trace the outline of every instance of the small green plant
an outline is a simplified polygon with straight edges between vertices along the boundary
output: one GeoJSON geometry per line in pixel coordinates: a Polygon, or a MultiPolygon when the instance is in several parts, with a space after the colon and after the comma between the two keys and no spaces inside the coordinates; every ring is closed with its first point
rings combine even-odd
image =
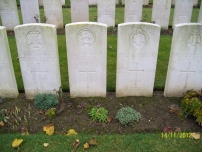
{"type": "Polygon", "coordinates": [[[0,112],[0,122],[7,122],[9,118],[9,117],[6,116],[4,112],[5,112],[5,109],[1,109],[0,112]]]}
{"type": "Polygon", "coordinates": [[[46,117],[47,116],[49,116],[50,120],[51,119],[56,115],[56,108],[52,108],[48,110],[45,112],[46,117]]]}
{"type": "Polygon", "coordinates": [[[101,108],[92,108],[91,112],[88,114],[90,115],[92,120],[95,121],[103,122],[107,122],[108,112],[104,107],[99,107],[101,108]]]}
{"type": "Polygon", "coordinates": [[[182,110],[182,114],[186,115],[184,116],[186,117],[192,115],[195,117],[196,117],[196,122],[200,125],[202,126],[202,93],[200,92],[195,91],[191,90],[188,90],[184,95],[184,96],[181,102],[182,110]]]}
{"type": "Polygon", "coordinates": [[[34,103],[36,108],[41,109],[43,110],[52,108],[56,106],[57,106],[58,102],[57,96],[52,94],[37,94],[35,98],[35,102],[34,103]]]}
{"type": "Polygon", "coordinates": [[[124,107],[122,108],[118,111],[116,116],[115,118],[119,120],[122,125],[126,125],[130,123],[133,124],[137,122],[141,119],[141,114],[134,109],[130,107],[124,107]]]}

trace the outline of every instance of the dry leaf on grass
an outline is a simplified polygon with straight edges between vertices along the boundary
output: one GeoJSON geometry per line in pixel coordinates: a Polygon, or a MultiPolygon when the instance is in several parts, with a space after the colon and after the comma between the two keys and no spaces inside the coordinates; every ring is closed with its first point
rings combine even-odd
{"type": "Polygon", "coordinates": [[[94,145],[92,146],[97,145],[98,145],[98,143],[97,139],[93,138],[89,140],[88,143],[90,145],[94,145]]]}
{"type": "Polygon", "coordinates": [[[67,136],[74,135],[78,135],[78,133],[73,129],[69,129],[67,135],[66,133],[67,136]]]}
{"type": "Polygon", "coordinates": [[[48,147],[49,145],[49,143],[44,143],[43,145],[44,147],[48,147]]]}
{"type": "Polygon", "coordinates": [[[89,144],[87,143],[84,144],[84,149],[88,149],[89,148],[89,144]]]}
{"type": "Polygon", "coordinates": [[[54,133],[54,125],[52,124],[48,125],[47,125],[43,127],[43,129],[46,133],[48,135],[53,135],[54,133]]]}
{"type": "Polygon", "coordinates": [[[74,150],[77,149],[80,143],[79,139],[76,139],[74,143],[73,144],[73,148],[74,150]]]}
{"type": "Polygon", "coordinates": [[[19,145],[24,141],[21,139],[15,139],[12,143],[12,147],[15,148],[19,147],[19,145]]]}
{"type": "Polygon", "coordinates": [[[192,138],[199,140],[200,138],[200,133],[193,133],[191,134],[192,138]]]}

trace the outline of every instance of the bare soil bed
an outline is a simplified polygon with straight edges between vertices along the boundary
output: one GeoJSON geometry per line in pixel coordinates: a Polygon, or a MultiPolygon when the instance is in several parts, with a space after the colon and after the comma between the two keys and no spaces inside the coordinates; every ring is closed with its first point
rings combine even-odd
{"type": "Polygon", "coordinates": [[[105,134],[109,134],[113,133],[118,134],[139,133],[158,132],[162,132],[165,127],[170,127],[174,132],[176,128],[184,132],[202,132],[202,127],[197,124],[193,118],[184,118],[178,114],[170,112],[170,106],[174,104],[180,106],[181,98],[168,98],[164,97],[162,91],[155,91],[153,97],[128,97],[116,98],[114,92],[108,92],[106,98],[70,98],[69,93],[64,93],[63,97],[64,101],[63,103],[59,103],[58,107],[56,107],[58,111],[61,110],[61,112],[51,119],[44,115],[45,111],[35,108],[34,104],[34,100],[28,100],[25,98],[25,94],[21,93],[17,99],[5,99],[0,105],[0,109],[7,109],[7,114],[10,115],[9,123],[5,123],[3,127],[0,126],[0,133],[20,133],[22,128],[26,127],[31,134],[35,133],[39,133],[43,132],[43,126],[45,125],[54,124],[55,128],[55,132],[59,134],[64,134],[70,129],[75,129],[78,133],[105,134]],[[135,126],[129,125],[125,126],[121,125],[115,117],[119,109],[128,106],[133,107],[136,111],[140,112],[142,117],[141,121],[137,122],[135,126]],[[88,114],[93,107],[103,107],[109,112],[109,116],[112,117],[112,121],[105,123],[93,122],[88,114]],[[20,110],[15,117],[16,108],[20,110]]]}

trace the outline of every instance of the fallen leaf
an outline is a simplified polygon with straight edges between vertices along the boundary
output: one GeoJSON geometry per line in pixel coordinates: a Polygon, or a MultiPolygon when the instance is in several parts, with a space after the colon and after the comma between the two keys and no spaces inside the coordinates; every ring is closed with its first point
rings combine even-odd
{"type": "Polygon", "coordinates": [[[170,127],[165,127],[163,130],[164,133],[168,133],[173,132],[172,128],[170,127]]]}
{"type": "Polygon", "coordinates": [[[89,140],[88,143],[90,145],[98,145],[98,141],[94,138],[93,138],[89,140]]]}
{"type": "Polygon", "coordinates": [[[42,114],[43,116],[44,112],[41,110],[37,111],[38,114],[42,114]]]}
{"type": "Polygon", "coordinates": [[[181,132],[181,129],[180,128],[176,128],[175,132],[181,132]]]}
{"type": "Polygon", "coordinates": [[[67,136],[72,135],[78,135],[78,133],[73,129],[69,129],[67,135],[66,133],[67,136]]]}
{"type": "Polygon", "coordinates": [[[79,139],[76,139],[74,143],[73,144],[73,148],[74,150],[77,149],[80,143],[79,139]]]}
{"type": "Polygon", "coordinates": [[[200,139],[200,133],[191,133],[192,138],[197,139],[197,140],[200,139]]]}
{"type": "Polygon", "coordinates": [[[19,145],[24,141],[21,139],[15,139],[12,143],[12,147],[15,148],[19,147],[19,145]]]}
{"type": "Polygon", "coordinates": [[[0,123],[0,126],[4,126],[4,122],[2,120],[0,123]]]}
{"type": "Polygon", "coordinates": [[[112,120],[112,117],[108,116],[107,121],[109,124],[112,120]]]}
{"type": "Polygon", "coordinates": [[[47,125],[43,127],[43,129],[46,133],[48,135],[53,135],[54,133],[54,125],[52,124],[48,125],[47,125]]]}
{"type": "Polygon", "coordinates": [[[88,149],[89,148],[89,144],[87,143],[84,144],[84,149],[88,149]]]}
{"type": "Polygon", "coordinates": [[[49,143],[44,143],[43,145],[44,147],[48,147],[49,145],[49,143]]]}
{"type": "Polygon", "coordinates": [[[24,128],[21,128],[21,131],[22,135],[29,135],[29,133],[26,127],[22,127],[24,128]]]}
{"type": "Polygon", "coordinates": [[[173,104],[168,108],[170,108],[169,112],[172,113],[176,114],[177,116],[180,112],[180,109],[178,105],[174,104],[173,104]]]}
{"type": "Polygon", "coordinates": [[[110,46],[107,48],[111,49],[114,47],[110,46]]]}

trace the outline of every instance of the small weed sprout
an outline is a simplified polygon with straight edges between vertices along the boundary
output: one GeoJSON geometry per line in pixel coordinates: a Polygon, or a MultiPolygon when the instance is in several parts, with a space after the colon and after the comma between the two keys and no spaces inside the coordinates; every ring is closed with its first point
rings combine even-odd
{"type": "Polygon", "coordinates": [[[108,112],[104,107],[99,107],[101,108],[92,108],[91,112],[88,114],[90,115],[92,120],[95,121],[103,122],[107,122],[108,112]]]}
{"type": "Polygon", "coordinates": [[[134,123],[138,122],[141,118],[141,116],[139,112],[138,112],[134,109],[130,107],[124,107],[120,109],[117,114],[115,118],[119,120],[122,125],[126,125],[130,123],[134,124],[134,123]]]}

